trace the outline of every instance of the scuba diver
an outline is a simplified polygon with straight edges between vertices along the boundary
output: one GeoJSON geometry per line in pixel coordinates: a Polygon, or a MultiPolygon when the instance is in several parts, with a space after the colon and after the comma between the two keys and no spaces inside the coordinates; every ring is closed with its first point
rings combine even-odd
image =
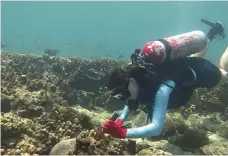
{"type": "Polygon", "coordinates": [[[112,94],[119,97],[124,102],[125,106],[119,118],[115,121],[109,120],[105,122],[102,127],[103,132],[117,138],[140,138],[156,136],[161,134],[164,126],[167,109],[174,109],[187,104],[195,89],[201,87],[212,88],[219,84],[222,77],[222,74],[219,68],[210,62],[200,57],[187,57],[189,55],[204,51],[210,41],[211,41],[218,35],[225,37],[224,30],[224,26],[219,22],[213,23],[206,20],[201,20],[205,23],[211,26],[211,28],[207,35],[200,31],[196,31],[162,39],[149,42],[144,46],[140,55],[138,48],[132,58],[132,64],[127,65],[127,67],[114,69],[110,75],[108,83],[108,89],[111,90],[112,94]],[[129,110],[136,110],[142,105],[146,107],[146,111],[148,114],[147,125],[136,128],[122,128],[123,123],[127,116],[129,110]]]}

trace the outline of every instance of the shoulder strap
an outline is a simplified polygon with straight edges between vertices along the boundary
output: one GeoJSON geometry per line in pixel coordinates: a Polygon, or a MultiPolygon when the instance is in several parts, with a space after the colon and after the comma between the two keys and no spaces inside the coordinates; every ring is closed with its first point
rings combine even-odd
{"type": "Polygon", "coordinates": [[[158,39],[158,41],[162,42],[165,46],[166,48],[166,54],[167,54],[165,58],[165,61],[168,61],[170,58],[172,50],[172,48],[168,42],[166,40],[162,39],[158,39]]]}

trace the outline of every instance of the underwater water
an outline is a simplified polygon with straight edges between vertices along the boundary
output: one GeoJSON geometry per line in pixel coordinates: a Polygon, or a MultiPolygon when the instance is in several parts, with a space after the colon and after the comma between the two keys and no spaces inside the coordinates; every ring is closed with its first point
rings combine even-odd
{"type": "MultiPolygon", "coordinates": [[[[200,30],[207,33],[210,28],[201,22],[201,18],[207,19],[213,22],[218,21],[222,22],[224,26],[228,28],[228,21],[227,14],[228,2],[206,1],[182,1],[173,2],[163,1],[105,2],[73,1],[63,2],[25,1],[21,2],[3,1],[1,5],[1,95],[1,114],[0,118],[1,132],[1,155],[137,155],[224,155],[228,154],[228,81],[224,79],[223,85],[210,88],[198,88],[194,90],[187,88],[186,93],[191,96],[186,102],[182,101],[181,106],[175,109],[170,109],[163,113],[153,113],[167,115],[157,125],[161,125],[162,131],[157,135],[151,137],[118,139],[111,135],[101,133],[101,125],[111,117],[115,111],[121,114],[126,103],[112,96],[107,87],[107,81],[112,69],[127,64],[133,51],[137,48],[141,48],[149,41],[160,38],[167,37],[195,30],[200,30]],[[46,49],[52,49],[57,51],[57,57],[52,57],[44,54],[46,49]],[[91,61],[87,61],[94,58],[99,58],[91,61]]],[[[123,132],[123,128],[132,129],[146,126],[149,107],[146,103],[134,111],[130,111],[120,130],[119,125],[113,132],[123,132]]],[[[213,40],[209,47],[206,58],[217,65],[221,57],[228,45],[228,37],[221,39],[217,38],[213,40]]],[[[177,99],[185,97],[184,86],[172,95],[177,99]]],[[[181,71],[178,80],[186,77],[181,71]]],[[[217,75],[206,78],[210,80],[217,79],[217,75]]],[[[173,75],[173,70],[167,70],[168,75],[173,75]]],[[[205,66],[196,66],[204,72],[205,66]]],[[[155,100],[162,103],[166,98],[162,96],[162,100],[155,100]]],[[[154,95],[157,89],[150,88],[154,95]]],[[[161,85],[159,80],[155,85],[161,85]]],[[[223,66],[227,67],[226,61],[223,66]]],[[[228,32],[225,28],[226,36],[228,32]]]]}
{"type": "MultiPolygon", "coordinates": [[[[228,2],[224,1],[181,1],[174,2],[162,1],[149,1],[141,2],[137,1],[127,2],[129,1],[122,2],[114,1],[110,2],[106,1],[94,2],[70,1],[66,2],[60,1],[48,1],[50,2],[40,1],[33,2],[31,1],[17,2],[3,1],[1,4],[1,39],[5,45],[4,50],[17,53],[32,53],[35,55],[42,55],[46,48],[51,48],[59,50],[58,56],[72,56],[89,58],[106,57],[119,58],[128,59],[135,48],[142,48],[145,43],[152,40],[179,34],[195,30],[201,30],[207,33],[209,29],[208,26],[200,22],[201,17],[214,22],[221,21],[228,28],[228,21],[227,14],[228,2]]],[[[211,43],[206,58],[217,64],[228,43],[228,38],[220,40],[218,39],[211,43]]],[[[228,33],[226,28],[225,32],[228,33]]]]}

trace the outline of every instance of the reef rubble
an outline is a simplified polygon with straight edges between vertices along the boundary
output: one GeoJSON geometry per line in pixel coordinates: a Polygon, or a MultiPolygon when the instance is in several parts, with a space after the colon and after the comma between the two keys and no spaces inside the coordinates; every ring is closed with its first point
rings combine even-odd
{"type": "MultiPolygon", "coordinates": [[[[42,56],[37,56],[11,53],[1,52],[1,155],[67,155],[203,155],[221,155],[228,154],[228,133],[227,129],[228,109],[228,82],[223,86],[210,89],[201,88],[196,90],[192,96],[187,106],[179,108],[175,110],[169,110],[166,117],[166,122],[161,136],[141,139],[117,139],[113,138],[109,135],[105,135],[104,139],[98,141],[94,137],[100,125],[116,110],[121,112],[123,105],[116,99],[111,96],[106,87],[107,79],[110,72],[113,68],[127,64],[126,62],[113,60],[108,58],[102,58],[95,60],[89,60],[78,58],[64,58],[46,55],[42,56]]],[[[147,114],[140,109],[135,112],[130,112],[129,116],[123,126],[126,127],[133,127],[144,126],[147,114]]]]}

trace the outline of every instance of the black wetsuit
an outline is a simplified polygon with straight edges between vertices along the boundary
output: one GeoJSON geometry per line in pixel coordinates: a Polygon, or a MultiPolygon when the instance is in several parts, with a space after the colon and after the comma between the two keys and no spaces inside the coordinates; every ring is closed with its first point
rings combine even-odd
{"type": "MultiPolygon", "coordinates": [[[[135,138],[152,136],[156,136],[160,135],[164,126],[167,109],[174,108],[185,105],[188,101],[192,94],[195,89],[201,87],[208,87],[210,88],[216,86],[219,82],[221,78],[221,74],[219,69],[214,65],[205,59],[193,57],[184,58],[167,62],[156,66],[156,74],[151,73],[144,76],[148,76],[146,85],[145,89],[140,90],[139,102],[147,107],[146,111],[148,112],[148,120],[150,123],[143,127],[133,128],[127,129],[126,138],[135,138]]],[[[130,105],[125,105],[123,112],[120,117],[123,121],[126,118],[130,105]]]]}
{"type": "Polygon", "coordinates": [[[196,57],[186,57],[188,58],[184,58],[167,62],[163,64],[159,67],[161,71],[167,75],[167,79],[169,79],[173,80],[176,84],[175,90],[171,93],[169,101],[169,108],[173,108],[185,105],[188,101],[192,94],[195,89],[201,87],[211,88],[214,87],[220,82],[221,78],[221,73],[218,67],[213,64],[209,61],[205,59],[196,57]]]}

